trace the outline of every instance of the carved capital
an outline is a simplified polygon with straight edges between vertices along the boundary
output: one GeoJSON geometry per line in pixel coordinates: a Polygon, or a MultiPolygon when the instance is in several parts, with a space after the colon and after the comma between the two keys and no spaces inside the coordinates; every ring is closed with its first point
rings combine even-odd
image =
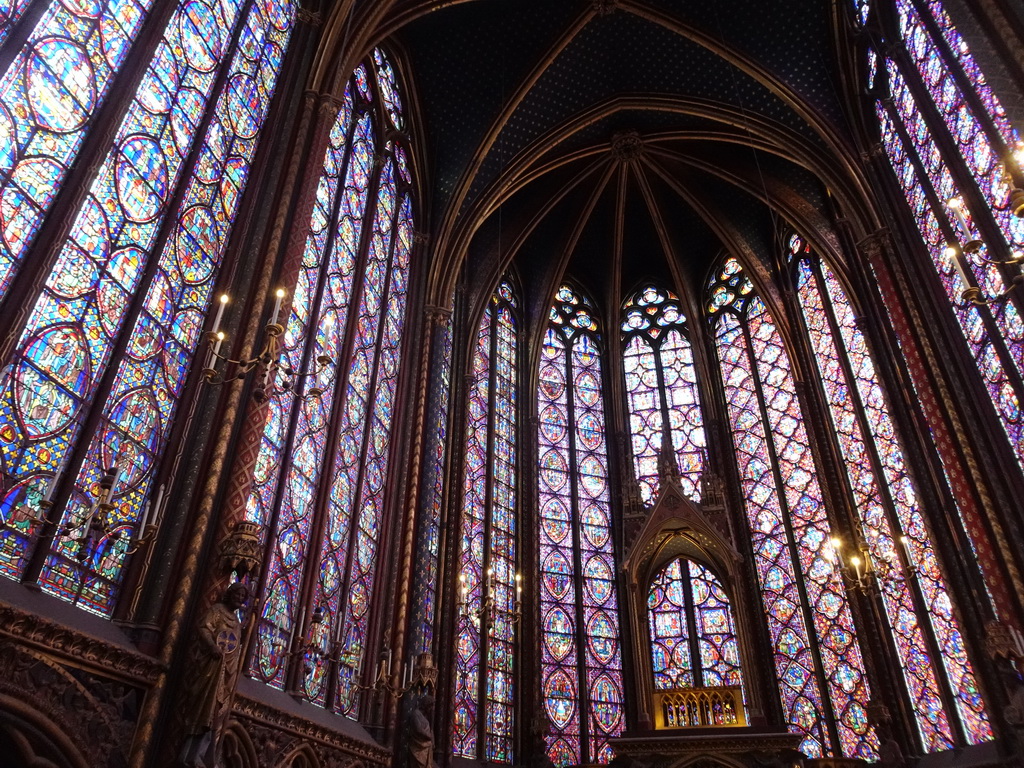
{"type": "Polygon", "coordinates": [[[889,230],[885,228],[881,228],[863,239],[856,244],[858,250],[866,257],[870,260],[876,259],[882,255],[886,247],[890,241],[890,234],[889,230]]]}
{"type": "Polygon", "coordinates": [[[306,24],[313,27],[320,27],[323,23],[322,15],[318,12],[312,11],[303,7],[299,7],[297,14],[297,20],[299,23],[306,24]]]}
{"type": "Polygon", "coordinates": [[[1024,639],[1015,627],[993,619],[987,623],[985,629],[985,643],[986,651],[990,658],[1017,660],[1024,658],[1024,639]]]}
{"type": "Polygon", "coordinates": [[[332,118],[337,114],[343,105],[343,101],[334,95],[329,93],[319,94],[320,101],[319,110],[322,115],[327,117],[332,118]]]}
{"type": "Polygon", "coordinates": [[[424,309],[426,320],[433,325],[440,325],[446,322],[452,316],[452,309],[435,305],[426,305],[424,309]]]}
{"type": "Polygon", "coordinates": [[[257,572],[262,560],[261,536],[263,528],[259,524],[243,520],[236,523],[231,533],[220,544],[220,561],[222,570],[227,573],[234,571],[241,577],[257,572]]]}

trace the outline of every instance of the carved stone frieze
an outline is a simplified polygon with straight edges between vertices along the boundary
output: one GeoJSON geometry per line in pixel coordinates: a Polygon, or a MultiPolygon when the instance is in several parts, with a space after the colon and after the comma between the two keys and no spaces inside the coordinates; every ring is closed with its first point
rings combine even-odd
{"type": "Polygon", "coordinates": [[[142,684],[153,683],[161,668],[160,662],[152,657],[122,646],[117,646],[7,604],[0,604],[0,639],[5,637],[44,651],[49,655],[75,662],[106,674],[111,674],[142,684]]]}
{"type": "Polygon", "coordinates": [[[250,736],[261,766],[278,766],[302,744],[309,745],[315,752],[322,768],[352,768],[356,766],[390,766],[392,751],[374,743],[360,740],[307,719],[301,718],[239,693],[234,699],[234,719],[250,736]]]}

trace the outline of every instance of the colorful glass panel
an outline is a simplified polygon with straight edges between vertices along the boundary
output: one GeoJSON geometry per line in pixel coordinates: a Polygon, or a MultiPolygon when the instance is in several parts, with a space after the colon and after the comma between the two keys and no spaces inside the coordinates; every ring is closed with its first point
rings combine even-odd
{"type": "Polygon", "coordinates": [[[685,335],[685,319],[680,310],[678,296],[649,285],[626,302],[621,330],[627,342],[624,358],[624,369],[629,406],[635,476],[640,486],[641,498],[646,505],[652,505],[659,491],[658,454],[662,446],[663,432],[667,425],[674,457],[681,474],[680,481],[684,492],[692,499],[699,500],[705,441],[692,349],[685,335]]]}
{"type": "Polygon", "coordinates": [[[648,593],[648,613],[655,688],[662,690],[697,687],[737,686],[741,684],[739,654],[734,621],[729,601],[718,577],[699,563],[682,559],[675,559],[662,569],[651,583],[648,593]]]}
{"type": "Polygon", "coordinates": [[[388,115],[394,127],[399,130],[403,130],[401,101],[396,83],[395,73],[385,54],[380,48],[375,48],[374,53],[378,87],[388,115]]]}
{"type": "Polygon", "coordinates": [[[542,649],[541,684],[545,712],[552,727],[547,737],[548,755],[556,765],[609,761],[613,754],[608,740],[620,733],[624,725],[622,668],[612,543],[601,369],[594,314],[590,302],[565,285],[557,292],[542,350],[538,395],[539,431],[539,474],[542,649]],[[582,754],[582,736],[588,736],[589,754],[582,754]]]}
{"type": "Polygon", "coordinates": [[[117,459],[122,471],[112,499],[116,507],[107,525],[123,533],[104,554],[99,547],[84,561],[78,554],[78,544],[69,537],[59,537],[39,579],[44,589],[100,612],[108,612],[112,607],[129,537],[152,490],[152,471],[167,442],[167,436],[211,300],[214,282],[230,233],[293,20],[293,7],[273,1],[253,4],[205,136],[197,166],[184,191],[175,222],[157,262],[156,272],[129,337],[128,352],[121,360],[104,407],[100,428],[95,432],[76,486],[75,498],[87,498],[99,477],[117,459]]]}
{"type": "Polygon", "coordinates": [[[867,725],[866,710],[869,692],[848,601],[829,546],[830,530],[788,359],[778,331],[764,305],[748,285],[736,284],[742,268],[732,259],[711,286],[713,292],[731,283],[736,289],[728,302],[710,303],[718,314],[716,339],[763,600],[775,649],[775,663],[789,726],[805,735],[801,748],[810,757],[834,752],[873,760],[878,744],[867,725]],[[825,718],[833,717],[840,744],[827,743],[825,718]],[[732,311],[741,296],[746,309],[739,316],[732,311]]]}
{"type": "Polygon", "coordinates": [[[421,580],[422,601],[419,607],[422,619],[418,649],[420,653],[433,652],[434,629],[438,606],[438,586],[442,512],[448,437],[448,419],[452,380],[451,364],[453,343],[453,326],[450,315],[444,323],[439,353],[435,359],[438,369],[432,395],[431,412],[433,416],[432,436],[433,440],[426,483],[428,498],[428,512],[425,519],[426,531],[426,568],[421,580]]]}
{"type": "Polygon", "coordinates": [[[352,716],[359,701],[358,679],[365,671],[369,611],[376,578],[390,464],[392,418],[396,404],[413,232],[412,201],[397,159],[399,146],[379,139],[382,117],[370,103],[365,63],[353,75],[329,139],[283,343],[283,356],[293,370],[319,371],[271,401],[246,515],[261,523],[277,518],[268,549],[268,568],[251,675],[278,688],[284,685],[289,664],[301,664],[300,684],[308,700],[352,716]],[[309,604],[299,603],[303,591],[311,588],[309,604]]]}
{"type": "MultiPolygon", "coordinates": [[[[52,0],[0,81],[0,291],[5,296],[16,269],[25,256],[82,143],[92,117],[104,99],[152,4],[152,0],[113,0],[106,2],[52,0]]],[[[148,96],[148,105],[158,113],[165,113],[173,100],[183,51],[170,45],[173,41],[191,46],[205,24],[228,24],[222,8],[195,0],[179,8],[145,75],[139,94],[148,96]]],[[[208,46],[195,46],[208,62],[219,60],[231,25],[217,27],[223,34],[212,34],[208,46]]],[[[28,5],[22,1],[11,4],[6,14],[9,24],[19,9],[28,5]]],[[[75,278],[87,279],[88,267],[75,278]]]]}
{"type": "MultiPolygon", "coordinates": [[[[400,365],[400,345],[404,323],[413,232],[411,199],[407,194],[398,205],[394,250],[385,302],[382,306],[384,314],[378,346],[374,387],[369,391],[372,397],[361,489],[356,508],[359,512],[353,549],[350,555],[348,597],[341,634],[350,647],[365,647],[369,618],[370,600],[373,594],[384,510],[386,483],[391,448],[392,423],[400,365]]],[[[363,314],[370,309],[365,292],[361,307],[363,314]]],[[[355,712],[350,700],[344,711],[348,714],[355,712]]],[[[368,263],[372,263],[375,251],[372,242],[368,263]]],[[[353,371],[359,362],[354,360],[353,371]]],[[[350,387],[348,393],[351,398],[353,393],[350,387]]],[[[381,192],[388,193],[382,185],[381,192]]]]}
{"type": "Polygon", "coordinates": [[[966,656],[958,622],[952,614],[950,601],[884,398],[862,333],[856,324],[852,307],[834,274],[825,263],[811,259],[796,236],[790,244],[791,255],[801,259],[798,268],[798,294],[863,529],[863,535],[877,575],[925,748],[930,752],[954,746],[949,719],[942,702],[938,681],[939,668],[926,650],[930,647],[924,636],[930,629],[941,654],[941,661],[957,698],[961,718],[976,741],[991,736],[972,667],[966,656]],[[921,564],[916,575],[928,609],[930,627],[919,624],[919,613],[909,586],[913,575],[909,568],[921,564]],[[905,545],[899,542],[900,536],[907,536],[905,545]]]}
{"type": "MultiPolygon", "coordinates": [[[[229,58],[232,29],[238,19],[239,4],[231,2],[205,4],[196,0],[176,9],[93,183],[24,328],[1,405],[3,471],[21,495],[68,468],[69,451],[80,438],[80,423],[119,342],[125,348],[99,428],[92,441],[59,527],[53,555],[47,560],[40,578],[43,588],[101,614],[110,611],[130,530],[150,489],[152,464],[161,449],[197,338],[216,272],[275,81],[293,12],[289,5],[256,3],[248,14],[211,117],[194,176],[188,183],[163,255],[150,260],[150,252],[165,224],[167,209],[189,155],[223,61],[229,58]],[[100,466],[119,468],[110,518],[98,511],[100,466]],[[131,334],[121,341],[133,293],[146,292],[131,334]],[[214,35],[197,26],[197,20],[217,20],[214,35]]],[[[38,531],[12,525],[3,534],[3,572],[18,579],[38,531]]],[[[127,7],[120,22],[100,20],[105,35],[109,28],[112,55],[117,55],[121,22],[132,24],[137,16],[127,7]]],[[[9,492],[5,506],[17,501],[9,492]]]]}
{"type": "Polygon", "coordinates": [[[487,306],[478,331],[467,425],[467,460],[465,469],[459,594],[463,607],[456,642],[456,694],[453,730],[453,752],[464,757],[477,757],[478,724],[483,717],[486,759],[497,762],[511,762],[514,719],[514,693],[515,627],[519,596],[516,568],[516,427],[517,331],[513,313],[514,295],[508,283],[502,283],[487,306]],[[491,605],[490,623],[481,620],[480,608],[491,605]],[[481,652],[486,642],[486,664],[481,668],[481,652]],[[483,704],[479,697],[480,689],[487,693],[483,704]]]}
{"type": "Polygon", "coordinates": [[[884,145],[977,364],[1019,462],[1024,466],[1024,414],[1021,410],[1024,387],[1024,322],[1013,302],[977,307],[959,298],[966,287],[945,254],[949,239],[968,240],[977,235],[975,212],[970,210],[974,195],[963,195],[949,167],[960,166],[963,176],[974,179],[981,197],[1001,234],[1001,242],[987,243],[977,253],[960,255],[963,265],[986,295],[996,295],[1005,288],[1000,269],[983,259],[1024,247],[1024,222],[1009,213],[1010,187],[999,166],[1007,147],[1014,148],[1020,140],[963,42],[938,2],[924,4],[956,60],[947,60],[914,3],[897,2],[901,27],[914,68],[904,71],[893,59],[886,62],[892,96],[891,104],[878,103],[877,110],[884,145]],[[942,124],[931,125],[916,99],[908,77],[919,81],[941,116],[942,124]],[[979,115],[959,87],[954,68],[967,77],[988,113],[979,115]],[[934,133],[943,132],[958,150],[954,157],[944,155],[934,133]],[[985,120],[1005,146],[993,143],[992,132],[982,127],[985,120]],[[960,206],[964,223],[951,211],[951,205],[960,206]],[[998,332],[1000,338],[992,338],[986,318],[998,332]],[[942,209],[934,210],[937,199],[942,209]]]}
{"type": "Polygon", "coordinates": [[[691,649],[691,611],[687,611],[686,591],[689,585],[688,570],[684,577],[683,567],[684,561],[676,559],[659,572],[649,587],[648,596],[649,623],[653,671],[655,688],[660,690],[695,687],[695,681],[691,649]]]}
{"type": "Polygon", "coordinates": [[[32,0],[3,0],[0,4],[0,45],[6,39],[11,29],[18,21],[32,0]]]}

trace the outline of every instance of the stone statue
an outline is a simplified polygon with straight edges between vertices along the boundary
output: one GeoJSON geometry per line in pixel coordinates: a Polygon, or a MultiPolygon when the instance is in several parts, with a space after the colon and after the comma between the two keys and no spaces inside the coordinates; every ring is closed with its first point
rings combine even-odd
{"type": "Polygon", "coordinates": [[[249,599],[248,587],[240,583],[233,583],[225,591],[220,600],[209,609],[200,622],[189,653],[188,665],[179,710],[185,737],[180,763],[191,768],[214,768],[217,742],[227,721],[240,667],[242,652],[242,623],[236,615],[249,599]]]}
{"type": "Polygon", "coordinates": [[[433,758],[434,744],[432,729],[432,720],[435,697],[429,692],[420,699],[417,708],[413,711],[410,721],[408,749],[409,757],[409,765],[415,768],[434,768],[434,762],[433,758]]]}

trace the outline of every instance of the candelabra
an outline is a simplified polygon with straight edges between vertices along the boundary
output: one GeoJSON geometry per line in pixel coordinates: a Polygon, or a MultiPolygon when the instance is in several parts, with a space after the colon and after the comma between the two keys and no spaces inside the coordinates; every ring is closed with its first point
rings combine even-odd
{"type": "MultiPolygon", "coordinates": [[[[985,243],[973,230],[966,217],[963,202],[960,198],[954,197],[947,202],[948,211],[956,224],[963,242],[960,248],[950,243],[943,253],[956,270],[964,287],[961,293],[961,300],[980,306],[995,304],[1007,301],[1011,292],[1024,282],[1024,275],[1018,274],[1010,278],[1003,277],[1005,290],[993,296],[985,296],[981,288],[971,283],[966,262],[968,255],[972,258],[996,267],[1020,266],[1024,261],[1024,252],[1015,251],[1006,259],[992,258],[986,255],[985,243]]],[[[1024,216],[1024,190],[1013,188],[1011,195],[1011,206],[1015,215],[1019,217],[1024,216]]]]}
{"type": "MultiPolygon", "coordinates": [[[[469,588],[466,575],[460,573],[460,598],[457,605],[460,618],[472,621],[477,628],[482,622],[488,632],[495,624],[496,608],[494,598],[496,582],[493,567],[487,569],[487,588],[486,593],[479,607],[471,608],[469,598],[469,588]]],[[[521,574],[515,573],[515,599],[511,616],[509,620],[512,625],[518,624],[522,618],[522,596],[521,574]]]]}
{"type": "MultiPolygon", "coordinates": [[[[843,544],[839,538],[831,538],[830,543],[835,561],[843,578],[850,586],[866,594],[876,588],[878,579],[904,579],[898,566],[894,567],[887,560],[883,560],[883,567],[876,567],[865,542],[857,542],[852,549],[854,553],[847,558],[843,553],[843,544]]],[[[902,535],[899,540],[904,552],[907,578],[919,575],[919,570],[914,558],[909,537],[902,535]]]]}
{"type": "Polygon", "coordinates": [[[212,330],[206,336],[209,347],[206,365],[203,372],[206,382],[212,384],[223,384],[239,380],[258,367],[263,370],[263,376],[256,386],[254,397],[259,403],[279,393],[293,390],[296,379],[312,377],[314,385],[304,393],[303,398],[317,398],[324,392],[318,379],[330,363],[330,358],[324,355],[316,356],[314,369],[307,371],[296,371],[290,366],[281,364],[282,338],[286,328],[278,321],[285,290],[277,288],[271,320],[265,329],[265,341],[261,349],[251,358],[235,360],[221,354],[221,348],[227,336],[219,327],[229,298],[227,294],[221,295],[212,330]],[[225,370],[221,372],[218,367],[223,360],[225,370]],[[229,377],[227,370],[230,365],[234,372],[229,377]],[[279,373],[283,374],[281,381],[277,383],[279,373]]]}

